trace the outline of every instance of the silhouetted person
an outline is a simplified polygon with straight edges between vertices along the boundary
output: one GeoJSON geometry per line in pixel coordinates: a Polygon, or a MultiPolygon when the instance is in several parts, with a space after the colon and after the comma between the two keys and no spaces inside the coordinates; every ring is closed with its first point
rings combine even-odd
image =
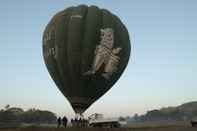
{"type": "Polygon", "coordinates": [[[60,116],[57,120],[57,127],[59,128],[61,125],[61,118],[60,116]]]}
{"type": "Polygon", "coordinates": [[[75,119],[73,121],[75,127],[79,127],[79,119],[75,117],[75,119]]]}
{"type": "Polygon", "coordinates": [[[75,120],[71,119],[71,124],[73,128],[74,125],[74,121],[75,120]]]}
{"type": "Polygon", "coordinates": [[[78,121],[79,127],[82,127],[82,119],[80,117],[78,121]]]}
{"type": "Polygon", "coordinates": [[[63,124],[65,128],[67,127],[67,123],[68,121],[65,115],[62,120],[63,124]]]}

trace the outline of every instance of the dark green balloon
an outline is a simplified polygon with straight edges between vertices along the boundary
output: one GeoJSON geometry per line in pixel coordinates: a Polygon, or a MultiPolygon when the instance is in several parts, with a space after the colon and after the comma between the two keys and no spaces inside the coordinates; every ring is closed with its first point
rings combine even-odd
{"type": "Polygon", "coordinates": [[[52,78],[64,96],[68,99],[76,113],[82,113],[92,104],[112,87],[119,78],[123,72],[127,65],[129,59],[130,53],[130,42],[128,32],[126,28],[123,24],[119,18],[110,12],[104,9],[100,9],[95,6],[90,6],[80,5],[80,6],[68,8],[56,14],[49,23],[46,27],[43,37],[43,54],[46,65],[49,72],[52,78]],[[101,34],[102,30],[112,32],[112,35],[105,33],[106,38],[103,38],[104,44],[101,44],[101,34]],[[97,59],[101,64],[100,65],[96,63],[97,59]],[[113,43],[110,47],[110,42],[113,43]],[[109,39],[107,42],[104,40],[109,39]]]}

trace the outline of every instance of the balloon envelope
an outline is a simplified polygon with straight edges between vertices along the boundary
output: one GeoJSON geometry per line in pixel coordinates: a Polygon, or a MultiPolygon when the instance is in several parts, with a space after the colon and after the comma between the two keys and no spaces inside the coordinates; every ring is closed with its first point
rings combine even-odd
{"type": "Polygon", "coordinates": [[[73,108],[76,113],[82,113],[93,103],[110,89],[115,83],[119,78],[123,72],[128,62],[130,54],[130,42],[128,32],[126,28],[118,17],[107,10],[99,8],[95,6],[90,6],[80,5],[80,6],[68,8],[56,14],[48,24],[44,32],[43,37],[43,52],[44,60],[46,64],[48,70],[52,78],[61,92],[69,101],[73,108]]]}

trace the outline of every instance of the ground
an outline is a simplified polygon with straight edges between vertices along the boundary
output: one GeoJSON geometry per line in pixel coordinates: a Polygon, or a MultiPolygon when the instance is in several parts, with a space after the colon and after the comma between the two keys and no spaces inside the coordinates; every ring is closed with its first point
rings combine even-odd
{"type": "Polygon", "coordinates": [[[160,127],[150,128],[146,127],[142,128],[65,128],[67,129],[63,128],[55,128],[53,127],[54,128],[44,127],[35,127],[19,128],[2,129],[0,129],[0,131],[197,131],[197,128],[193,127],[186,127],[182,126],[184,127],[160,127]]]}
{"type": "Polygon", "coordinates": [[[197,126],[192,128],[190,122],[153,122],[144,122],[142,123],[131,123],[126,125],[126,127],[122,128],[85,128],[73,128],[69,127],[65,129],[66,128],[60,127],[62,128],[56,128],[56,124],[52,125],[39,125],[25,126],[18,128],[13,128],[15,127],[9,128],[0,128],[0,131],[197,131],[197,126]]]}

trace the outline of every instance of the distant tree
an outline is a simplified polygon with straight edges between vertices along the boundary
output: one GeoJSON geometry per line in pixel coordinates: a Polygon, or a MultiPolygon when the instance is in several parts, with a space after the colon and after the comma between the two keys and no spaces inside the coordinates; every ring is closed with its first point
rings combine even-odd
{"type": "Polygon", "coordinates": [[[8,108],[5,110],[1,110],[0,113],[0,120],[3,121],[19,121],[22,119],[20,119],[23,112],[24,112],[23,109],[19,108],[12,107],[14,108],[8,108]]]}
{"type": "Polygon", "coordinates": [[[10,105],[8,103],[5,107],[6,110],[10,108],[10,105]]]}
{"type": "Polygon", "coordinates": [[[131,117],[130,116],[126,116],[126,119],[130,119],[131,117]]]}
{"type": "Polygon", "coordinates": [[[0,112],[0,121],[7,122],[11,122],[13,121],[18,122],[35,123],[51,123],[56,122],[56,115],[53,113],[49,111],[44,111],[38,110],[34,108],[30,109],[26,111],[25,112],[22,108],[14,107],[10,108],[10,106],[6,106],[5,110],[1,109],[0,112]]]}
{"type": "Polygon", "coordinates": [[[139,121],[139,115],[136,113],[135,112],[134,116],[133,116],[135,121],[139,121]]]}
{"type": "Polygon", "coordinates": [[[56,118],[55,114],[49,111],[44,111],[33,109],[31,109],[23,113],[22,118],[24,122],[31,123],[51,123],[56,122],[57,116],[56,118]]]}
{"type": "Polygon", "coordinates": [[[17,117],[14,113],[14,112],[6,110],[1,114],[1,120],[4,121],[13,121],[17,119],[17,117]]]}
{"type": "Polygon", "coordinates": [[[16,113],[16,114],[19,113],[19,114],[24,112],[25,111],[21,108],[13,107],[6,110],[9,111],[16,113]]]}
{"type": "Polygon", "coordinates": [[[126,118],[121,116],[117,119],[120,121],[125,121],[126,119],[126,118]]]}

